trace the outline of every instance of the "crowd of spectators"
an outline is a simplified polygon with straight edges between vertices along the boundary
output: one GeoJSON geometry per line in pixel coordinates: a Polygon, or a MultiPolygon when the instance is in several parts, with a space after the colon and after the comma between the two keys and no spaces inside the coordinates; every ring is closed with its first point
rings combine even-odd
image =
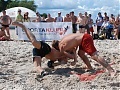
{"type": "MultiPolygon", "coordinates": [[[[120,14],[117,15],[119,16],[116,16],[112,14],[109,17],[106,12],[105,12],[103,16],[102,16],[101,12],[99,12],[94,23],[94,20],[93,22],[92,15],[87,13],[88,12],[83,13],[79,13],[77,17],[74,13],[74,11],[71,12],[66,14],[66,16],[62,17],[61,12],[58,12],[58,15],[56,17],[52,17],[49,12],[46,19],[44,16],[42,18],[39,12],[36,12],[36,19],[31,21],[30,16],[29,18],[29,14],[28,12],[24,13],[23,17],[21,14],[22,11],[19,8],[18,13],[18,14],[15,20],[19,22],[72,22],[73,32],[74,33],[78,32],[81,33],[87,33],[91,34],[94,39],[116,39],[114,40],[120,39],[120,14]],[[94,32],[95,28],[94,30],[95,25],[97,27],[97,31],[96,33],[94,32]]],[[[1,15],[0,20],[2,17],[1,15]]]]}

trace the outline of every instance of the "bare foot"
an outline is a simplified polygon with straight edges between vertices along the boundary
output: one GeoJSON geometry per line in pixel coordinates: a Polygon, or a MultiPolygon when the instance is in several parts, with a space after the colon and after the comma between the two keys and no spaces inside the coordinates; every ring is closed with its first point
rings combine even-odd
{"type": "Polygon", "coordinates": [[[115,76],[116,76],[117,72],[116,71],[113,71],[109,72],[109,73],[112,78],[115,76]]]}

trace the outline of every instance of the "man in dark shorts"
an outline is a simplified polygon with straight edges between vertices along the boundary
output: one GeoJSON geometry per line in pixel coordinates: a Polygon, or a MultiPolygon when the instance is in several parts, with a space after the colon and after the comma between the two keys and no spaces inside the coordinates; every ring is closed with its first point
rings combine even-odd
{"type": "Polygon", "coordinates": [[[78,32],[77,31],[77,26],[76,21],[77,23],[77,17],[75,16],[73,10],[71,13],[71,17],[70,15],[72,24],[73,32],[74,33],[78,32]]]}
{"type": "Polygon", "coordinates": [[[7,37],[11,38],[10,37],[9,26],[11,24],[12,20],[7,14],[6,16],[6,11],[4,10],[2,11],[3,15],[3,16],[0,17],[1,22],[0,23],[2,26],[2,30],[6,30],[7,34],[6,33],[7,37]]]}
{"type": "Polygon", "coordinates": [[[51,47],[46,43],[42,41],[37,41],[33,33],[32,33],[22,24],[18,22],[13,22],[12,24],[20,27],[24,30],[28,38],[31,42],[34,47],[33,50],[33,61],[37,71],[38,71],[38,74],[39,72],[41,76],[44,76],[48,74],[41,66],[41,61],[43,57],[44,57],[51,60],[52,61],[54,61],[60,59],[65,58],[65,56],[57,50],[55,48],[51,47]]]}

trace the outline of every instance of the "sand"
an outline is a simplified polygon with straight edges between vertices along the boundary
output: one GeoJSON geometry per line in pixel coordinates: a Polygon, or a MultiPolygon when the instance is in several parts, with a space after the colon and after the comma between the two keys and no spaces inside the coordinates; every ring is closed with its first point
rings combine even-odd
{"type": "MultiPolygon", "coordinates": [[[[14,41],[0,41],[0,86],[0,90],[120,90],[120,40],[94,40],[94,42],[99,54],[104,57],[109,64],[112,63],[111,66],[117,71],[117,75],[116,76],[112,78],[109,76],[107,71],[104,73],[99,74],[96,78],[90,81],[82,81],[77,77],[75,75],[68,73],[71,71],[76,71],[81,72],[85,70],[81,68],[85,65],[82,60],[78,57],[78,61],[76,65],[74,66],[70,66],[69,63],[64,65],[61,65],[57,66],[51,75],[48,75],[44,77],[38,81],[35,78],[36,74],[35,69],[33,65],[32,56],[32,49],[33,47],[30,42],[14,41]]],[[[99,64],[91,59],[90,60],[90,56],[88,56],[92,65],[96,70],[101,68],[99,64]]],[[[43,57],[42,66],[43,68],[47,68],[47,64],[46,64],[48,60],[44,58],[43,57]]],[[[12,39],[17,39],[17,37],[14,30],[10,30],[12,39]]],[[[50,42],[46,42],[49,43],[50,45],[50,42]]]]}

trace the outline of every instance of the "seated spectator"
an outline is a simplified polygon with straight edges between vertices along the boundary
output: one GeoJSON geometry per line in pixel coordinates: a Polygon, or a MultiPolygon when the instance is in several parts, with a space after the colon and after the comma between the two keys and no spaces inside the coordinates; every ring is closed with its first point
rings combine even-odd
{"type": "Polygon", "coordinates": [[[3,31],[1,27],[0,34],[0,41],[4,41],[8,40],[7,41],[11,39],[6,35],[4,29],[3,31]]]}
{"type": "Polygon", "coordinates": [[[109,22],[109,18],[105,18],[103,19],[104,21],[101,27],[102,31],[102,34],[105,34],[106,38],[109,39],[111,38],[109,37],[112,37],[111,33],[112,29],[110,28],[113,28],[109,22]]]}

